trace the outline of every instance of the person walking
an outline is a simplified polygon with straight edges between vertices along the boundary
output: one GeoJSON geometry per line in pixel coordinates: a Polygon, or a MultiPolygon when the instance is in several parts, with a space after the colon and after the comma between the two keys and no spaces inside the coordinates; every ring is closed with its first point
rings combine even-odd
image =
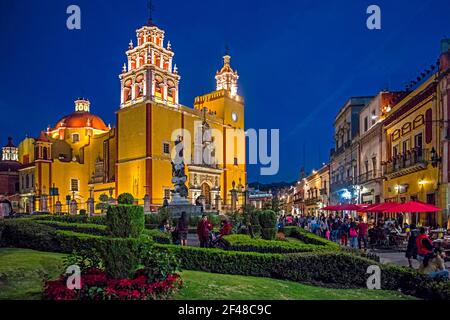
{"type": "Polygon", "coordinates": [[[349,230],[349,237],[350,247],[356,249],[358,246],[358,233],[356,228],[356,224],[352,222],[350,225],[349,230]]]}
{"type": "Polygon", "coordinates": [[[429,254],[433,252],[433,245],[424,227],[420,227],[419,234],[416,239],[417,253],[417,259],[419,262],[423,262],[424,258],[429,254]]]}
{"type": "Polygon", "coordinates": [[[362,243],[364,243],[364,251],[367,251],[368,247],[368,224],[362,219],[364,218],[360,218],[360,221],[357,228],[358,230],[358,246],[361,251],[362,247],[362,243]]]}
{"type": "Polygon", "coordinates": [[[200,247],[205,248],[209,246],[209,233],[212,229],[212,225],[211,224],[208,220],[207,214],[203,214],[202,217],[197,226],[197,233],[200,244],[200,247]]]}
{"type": "Polygon", "coordinates": [[[176,228],[178,232],[178,236],[180,241],[180,244],[183,246],[187,246],[187,239],[188,233],[189,221],[188,216],[186,212],[182,212],[181,216],[178,221],[177,226],[176,228]]]}
{"type": "Polygon", "coordinates": [[[416,229],[415,225],[411,225],[409,235],[405,256],[407,258],[409,267],[413,269],[412,260],[413,259],[417,259],[417,250],[416,239],[419,233],[420,232],[416,229]]]}
{"type": "Polygon", "coordinates": [[[347,221],[348,220],[344,220],[339,227],[339,236],[341,241],[341,245],[343,246],[347,246],[348,244],[348,239],[349,225],[347,221]]]}

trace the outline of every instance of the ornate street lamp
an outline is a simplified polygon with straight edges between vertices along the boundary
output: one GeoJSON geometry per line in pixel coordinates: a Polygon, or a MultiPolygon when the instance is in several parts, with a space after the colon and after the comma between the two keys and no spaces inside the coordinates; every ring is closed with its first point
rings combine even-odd
{"type": "Polygon", "coordinates": [[[431,150],[431,163],[434,168],[436,168],[438,165],[442,160],[442,159],[437,153],[437,152],[434,147],[431,150]]]}

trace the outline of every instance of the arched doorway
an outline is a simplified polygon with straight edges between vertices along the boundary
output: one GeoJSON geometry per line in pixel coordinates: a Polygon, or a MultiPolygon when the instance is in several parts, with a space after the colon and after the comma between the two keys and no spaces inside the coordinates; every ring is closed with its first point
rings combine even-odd
{"type": "Polygon", "coordinates": [[[209,184],[205,183],[203,183],[201,187],[201,195],[205,197],[205,204],[208,206],[212,205],[211,204],[211,192],[209,184]]]}

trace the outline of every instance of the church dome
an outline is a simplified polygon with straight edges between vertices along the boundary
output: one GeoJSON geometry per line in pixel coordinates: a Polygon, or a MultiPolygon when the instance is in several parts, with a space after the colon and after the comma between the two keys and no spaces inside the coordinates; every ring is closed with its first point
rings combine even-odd
{"type": "Polygon", "coordinates": [[[65,116],[57,122],[56,126],[51,130],[56,130],[60,128],[91,128],[103,131],[109,131],[109,128],[100,117],[94,114],[90,113],[90,101],[83,99],[78,99],[75,103],[75,112],[69,115],[65,116]]]}
{"type": "Polygon", "coordinates": [[[12,139],[11,137],[8,138],[8,142],[2,149],[2,157],[0,161],[0,172],[16,172],[21,166],[21,165],[18,160],[18,148],[13,144],[12,139]]]}

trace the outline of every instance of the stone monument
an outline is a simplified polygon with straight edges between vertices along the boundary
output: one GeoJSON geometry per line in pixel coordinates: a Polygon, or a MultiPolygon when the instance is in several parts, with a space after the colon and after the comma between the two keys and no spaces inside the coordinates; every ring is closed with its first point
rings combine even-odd
{"type": "Polygon", "coordinates": [[[185,166],[183,158],[183,143],[181,137],[178,137],[177,141],[175,141],[175,146],[177,153],[172,161],[172,184],[174,185],[174,189],[171,191],[172,197],[167,207],[173,218],[178,218],[181,216],[182,212],[186,212],[189,216],[201,215],[203,211],[201,207],[191,204],[188,199],[188,189],[186,185],[187,177],[185,173],[185,166]]]}

